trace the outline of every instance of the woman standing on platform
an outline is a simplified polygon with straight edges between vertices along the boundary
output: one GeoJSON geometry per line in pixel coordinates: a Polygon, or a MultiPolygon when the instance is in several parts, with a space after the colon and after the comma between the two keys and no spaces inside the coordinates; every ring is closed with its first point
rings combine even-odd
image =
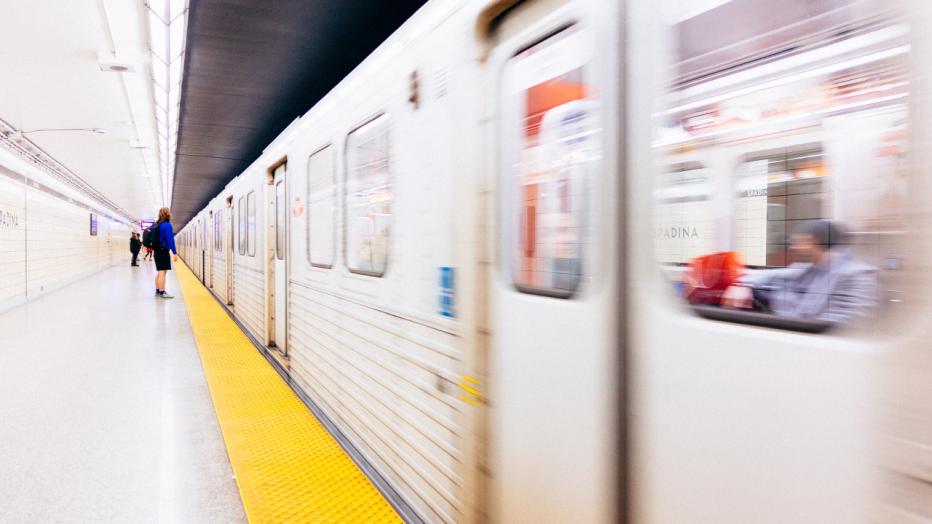
{"type": "Polygon", "coordinates": [[[159,210],[158,221],[153,230],[152,234],[153,236],[152,241],[154,252],[154,258],[157,271],[156,282],[156,296],[165,299],[175,298],[165,292],[166,271],[171,270],[172,256],[177,263],[177,253],[174,241],[174,234],[172,226],[170,222],[171,216],[169,208],[164,207],[159,210]]]}

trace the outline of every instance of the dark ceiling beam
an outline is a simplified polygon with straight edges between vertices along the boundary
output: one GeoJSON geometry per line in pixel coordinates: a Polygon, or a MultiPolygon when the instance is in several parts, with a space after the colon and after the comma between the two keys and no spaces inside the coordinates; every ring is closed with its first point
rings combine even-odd
{"type": "Polygon", "coordinates": [[[391,2],[351,0],[190,0],[185,68],[182,92],[175,180],[171,205],[176,226],[182,227],[235,177],[261,155],[263,149],[295,119],[307,111],[421,6],[425,0],[395,0],[391,2]]]}

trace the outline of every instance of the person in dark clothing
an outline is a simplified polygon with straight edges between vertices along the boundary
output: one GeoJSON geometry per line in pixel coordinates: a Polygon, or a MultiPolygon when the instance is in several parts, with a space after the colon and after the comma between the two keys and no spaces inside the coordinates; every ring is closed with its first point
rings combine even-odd
{"type": "Polygon", "coordinates": [[[158,235],[156,240],[152,241],[156,248],[154,250],[154,258],[157,270],[156,283],[156,296],[165,299],[175,298],[165,292],[166,272],[171,269],[172,255],[177,262],[177,252],[174,240],[174,234],[172,226],[170,222],[171,216],[170,210],[166,207],[159,210],[158,222],[154,227],[152,231],[152,235],[158,235]]]}
{"type": "Polygon", "coordinates": [[[141,241],[137,233],[133,232],[131,236],[130,243],[130,251],[132,254],[132,259],[131,266],[138,267],[137,260],[139,254],[141,249],[142,245],[141,241]]]}

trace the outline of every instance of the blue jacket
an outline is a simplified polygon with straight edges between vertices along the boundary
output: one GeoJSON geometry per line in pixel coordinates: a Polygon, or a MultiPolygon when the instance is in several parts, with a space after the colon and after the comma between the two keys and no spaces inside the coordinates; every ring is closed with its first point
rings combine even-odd
{"type": "Polygon", "coordinates": [[[160,244],[163,249],[169,249],[172,253],[177,254],[176,247],[174,241],[174,235],[172,226],[170,222],[162,222],[158,224],[160,244]]]}

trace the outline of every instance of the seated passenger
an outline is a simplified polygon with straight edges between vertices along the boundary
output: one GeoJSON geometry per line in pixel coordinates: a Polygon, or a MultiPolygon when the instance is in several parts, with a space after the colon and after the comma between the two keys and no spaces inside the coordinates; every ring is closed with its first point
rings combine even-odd
{"type": "Polygon", "coordinates": [[[841,323],[868,316],[877,304],[878,286],[876,269],[855,259],[845,244],[846,234],[839,225],[827,220],[819,220],[805,223],[792,235],[790,248],[794,263],[785,268],[765,271],[742,278],[739,283],[726,289],[721,302],[723,306],[735,308],[756,308],[783,316],[841,323]]]}

